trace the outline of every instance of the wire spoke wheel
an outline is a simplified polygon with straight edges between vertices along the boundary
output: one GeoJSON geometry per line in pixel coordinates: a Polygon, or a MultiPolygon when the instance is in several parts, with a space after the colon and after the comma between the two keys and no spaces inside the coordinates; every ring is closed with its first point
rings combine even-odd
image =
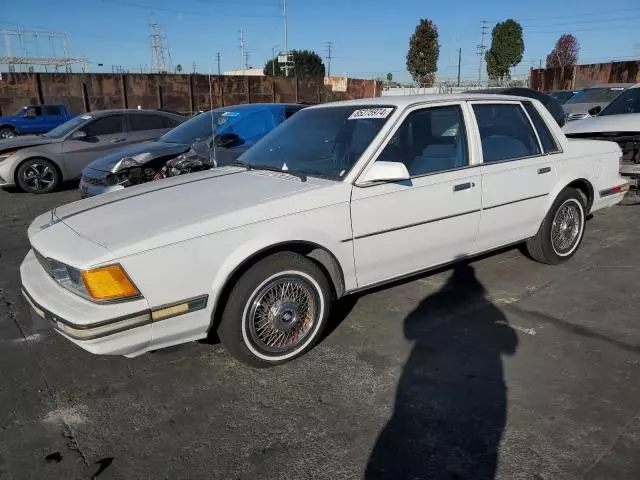
{"type": "Polygon", "coordinates": [[[580,238],[583,226],[583,213],[576,201],[567,201],[559,208],[554,217],[551,229],[551,242],[554,250],[559,256],[567,255],[573,251],[580,238]]]}
{"type": "Polygon", "coordinates": [[[34,190],[38,191],[49,187],[55,180],[55,176],[53,170],[48,165],[35,163],[28,166],[23,173],[23,179],[25,184],[34,190]]]}
{"type": "Polygon", "coordinates": [[[272,353],[284,353],[293,350],[307,338],[319,319],[319,294],[309,281],[300,276],[288,275],[273,279],[259,289],[251,296],[247,313],[246,323],[251,339],[259,349],[272,353]]]}

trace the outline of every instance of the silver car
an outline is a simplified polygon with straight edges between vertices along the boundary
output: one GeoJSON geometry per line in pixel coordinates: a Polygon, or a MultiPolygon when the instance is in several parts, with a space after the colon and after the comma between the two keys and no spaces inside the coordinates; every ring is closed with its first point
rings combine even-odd
{"type": "Polygon", "coordinates": [[[52,191],[63,181],[79,178],[84,167],[96,158],[127,145],[157,138],[166,132],[185,121],[188,117],[157,110],[104,110],[78,116],[43,135],[37,136],[25,136],[0,141],[0,187],[17,185],[24,191],[34,193],[47,193],[52,191]]]}
{"type": "Polygon", "coordinates": [[[563,108],[567,121],[578,120],[591,117],[603,109],[625,90],[633,86],[633,83],[610,83],[590,86],[576,92],[563,104],[563,108]]]}

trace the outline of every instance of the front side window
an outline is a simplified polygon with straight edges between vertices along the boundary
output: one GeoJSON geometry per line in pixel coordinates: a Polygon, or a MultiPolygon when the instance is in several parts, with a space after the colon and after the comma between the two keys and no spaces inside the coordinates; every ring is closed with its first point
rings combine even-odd
{"type": "Polygon", "coordinates": [[[404,163],[411,177],[461,168],[468,165],[468,154],[466,134],[462,111],[458,105],[453,106],[433,107],[411,112],[403,122],[377,160],[404,163]]]}
{"type": "Polygon", "coordinates": [[[640,113],[640,88],[632,88],[621,94],[611,102],[608,106],[604,108],[600,115],[601,116],[635,113],[640,113]]]}
{"type": "Polygon", "coordinates": [[[25,110],[24,115],[26,117],[35,117],[42,116],[42,108],[38,106],[32,106],[34,107],[30,107],[25,110]]]}
{"type": "Polygon", "coordinates": [[[348,106],[313,108],[304,109],[276,128],[240,157],[240,161],[257,167],[262,166],[288,171],[340,180],[348,173],[394,112],[394,107],[382,106],[352,105],[348,106]]]}
{"type": "Polygon", "coordinates": [[[531,125],[522,107],[518,104],[474,104],[473,108],[478,126],[482,144],[483,162],[488,163],[533,156],[541,154],[540,147],[531,125]]]}
{"type": "Polygon", "coordinates": [[[93,137],[114,134],[123,133],[123,122],[124,118],[123,115],[109,115],[111,116],[101,117],[95,120],[82,129],[89,137],[93,137]]]}

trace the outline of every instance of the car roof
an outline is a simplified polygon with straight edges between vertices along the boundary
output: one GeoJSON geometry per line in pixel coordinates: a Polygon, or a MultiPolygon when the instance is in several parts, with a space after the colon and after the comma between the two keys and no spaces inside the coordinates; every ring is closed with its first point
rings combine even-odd
{"type": "Polygon", "coordinates": [[[462,93],[460,94],[445,94],[423,95],[389,96],[369,98],[353,100],[340,101],[317,105],[308,107],[308,108],[313,109],[344,106],[356,106],[360,105],[367,106],[392,106],[400,108],[404,108],[415,104],[436,103],[471,100],[474,101],[482,100],[495,101],[531,101],[531,98],[511,95],[505,95],[481,93],[462,93]]]}
{"type": "Polygon", "coordinates": [[[633,83],[605,83],[601,84],[594,84],[583,88],[583,90],[589,89],[600,88],[631,88],[637,86],[637,84],[633,83]]]}
{"type": "Polygon", "coordinates": [[[176,116],[176,114],[160,110],[154,109],[108,109],[104,110],[98,110],[84,113],[79,115],[90,115],[95,118],[96,117],[113,114],[134,113],[150,113],[162,115],[167,116],[176,116]]]}
{"type": "Polygon", "coordinates": [[[293,103],[253,103],[249,104],[241,104],[222,107],[213,110],[218,112],[231,111],[248,111],[264,109],[279,108],[290,106],[303,107],[307,107],[304,105],[293,103]]]}

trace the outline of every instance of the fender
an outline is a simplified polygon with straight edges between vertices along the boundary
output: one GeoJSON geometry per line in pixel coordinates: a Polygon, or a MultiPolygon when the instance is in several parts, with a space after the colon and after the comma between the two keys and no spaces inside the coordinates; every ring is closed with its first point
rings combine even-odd
{"type": "Polygon", "coordinates": [[[246,264],[247,260],[268,250],[289,244],[294,244],[298,242],[305,243],[325,250],[331,254],[337,262],[342,272],[345,290],[353,289],[357,287],[353,254],[351,242],[340,242],[315,229],[297,231],[293,235],[289,232],[281,232],[275,230],[267,234],[249,239],[237,247],[227,258],[217,271],[211,286],[213,305],[217,306],[220,296],[229,280],[241,268],[246,264]]]}
{"type": "MultiPolygon", "coordinates": [[[[557,180],[553,190],[549,193],[545,207],[545,212],[548,212],[555,201],[560,192],[573,182],[578,181],[586,182],[590,187],[591,194],[593,195],[594,189],[594,179],[592,173],[579,178],[577,178],[567,173],[557,180]]],[[[588,203],[587,207],[589,208],[593,201],[593,196],[590,202],[587,198],[588,203]]]]}

